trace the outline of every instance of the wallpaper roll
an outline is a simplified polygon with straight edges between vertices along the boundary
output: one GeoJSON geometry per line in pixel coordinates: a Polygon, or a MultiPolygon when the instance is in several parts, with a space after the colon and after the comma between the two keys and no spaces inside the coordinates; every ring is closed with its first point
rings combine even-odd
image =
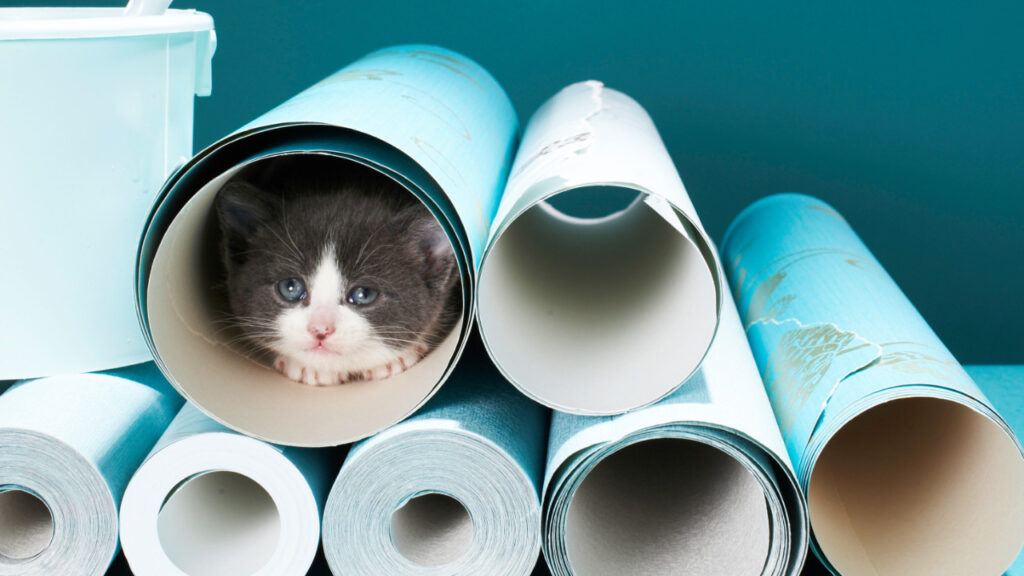
{"type": "Polygon", "coordinates": [[[335,575],[455,575],[526,576],[534,567],[540,547],[540,486],[549,419],[547,410],[522,396],[504,382],[488,363],[479,345],[464,358],[448,386],[414,417],[352,447],[329,496],[323,522],[323,546],[330,566],[335,575]]]}
{"type": "Polygon", "coordinates": [[[152,362],[101,374],[71,375],[19,382],[0,396],[0,574],[21,576],[67,574],[100,576],[107,570],[118,549],[117,508],[130,477],[169,424],[183,401],[167,384],[152,362]]]}
{"type": "MultiPolygon", "coordinates": [[[[1024,433],[1024,365],[1014,365],[1012,366],[964,366],[967,372],[990,401],[997,411],[1005,420],[1018,438],[1024,433]]],[[[1024,552],[1021,552],[1004,575],[1008,576],[1024,576],[1024,552]]]]}
{"type": "Polygon", "coordinates": [[[144,18],[122,18],[123,8],[9,8],[22,2],[4,2],[0,11],[0,68],[3,72],[0,108],[0,228],[3,232],[0,265],[4,279],[31,279],[31,297],[26,297],[22,281],[0,282],[0,379],[22,379],[109,369],[152,360],[135,315],[130,278],[135,266],[135,246],[161,184],[175,167],[192,155],[194,97],[211,94],[211,63],[217,43],[211,16],[194,10],[171,10],[144,18]]]}
{"type": "Polygon", "coordinates": [[[301,446],[337,445],[362,439],[410,415],[433,395],[451,372],[472,324],[476,269],[511,159],[519,125],[511,103],[497,82],[479,65],[458,53],[432,46],[400,46],[375,52],[346,67],[201,152],[168,180],[152,213],[140,247],[137,276],[139,314],[152,351],[173,384],[206,414],[231,428],[274,443],[301,446]],[[210,287],[218,281],[218,250],[208,228],[216,226],[210,211],[219,188],[245,167],[271,167],[285,159],[311,155],[341,164],[357,163],[388,176],[425,204],[441,225],[456,253],[462,288],[462,320],[449,337],[409,371],[382,380],[316,387],[299,384],[244,356],[227,342],[231,338],[214,321],[223,307],[210,287]]]}
{"type": "Polygon", "coordinates": [[[695,372],[707,352],[718,325],[722,286],[719,263],[669,155],[646,111],[630,97],[592,81],[569,85],[544,104],[529,121],[485,250],[478,287],[478,320],[487,349],[503,374],[528,396],[558,411],[590,415],[615,414],[650,404],[670,394],[695,372]],[[663,342],[673,342],[674,354],[663,355],[663,342]]]}
{"type": "Polygon", "coordinates": [[[553,416],[544,489],[543,550],[554,576],[699,574],[703,576],[798,576],[806,558],[808,537],[807,511],[733,303],[729,297],[723,302],[721,326],[705,362],[690,382],[659,403],[627,414],[609,417],[587,417],[558,413],[553,416]]]}
{"type": "Polygon", "coordinates": [[[886,574],[933,576],[946,574],[999,575],[1010,565],[1024,541],[1024,461],[1019,443],[1007,425],[847,223],[832,207],[808,196],[788,194],[761,199],[738,216],[725,236],[723,255],[752,348],[802,487],[807,490],[813,547],[827,568],[847,576],[886,574]]]}
{"type": "Polygon", "coordinates": [[[320,511],[326,498],[333,469],[329,451],[297,448],[282,448],[233,432],[206,417],[192,405],[185,405],[128,484],[120,510],[121,540],[128,563],[135,575],[226,576],[232,575],[299,576],[306,574],[320,545],[320,511]]]}

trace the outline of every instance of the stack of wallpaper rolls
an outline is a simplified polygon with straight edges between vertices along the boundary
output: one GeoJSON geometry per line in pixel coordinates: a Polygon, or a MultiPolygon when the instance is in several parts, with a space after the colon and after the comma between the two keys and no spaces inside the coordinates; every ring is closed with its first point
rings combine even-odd
{"type": "Polygon", "coordinates": [[[305,575],[320,550],[334,575],[530,575],[541,552],[552,575],[682,574],[799,576],[810,549],[835,573],[847,576],[968,574],[999,576],[1013,563],[1024,541],[1024,458],[1013,427],[1019,426],[1024,368],[961,368],[838,212],[809,196],[784,195],[765,198],[738,216],[717,253],[648,114],[630,97],[594,81],[569,85],[541,106],[522,130],[506,93],[482,67],[460,54],[432,46],[396,46],[367,55],[204,150],[168,177],[143,227],[134,283],[140,326],[155,362],[99,374],[62,376],[19,382],[0,396],[0,574],[104,574],[120,545],[132,571],[140,575],[305,575]],[[212,205],[218,191],[242,170],[308,154],[368,167],[390,177],[429,209],[453,246],[462,287],[460,321],[447,340],[407,372],[386,379],[320,387],[296,383],[241,353],[219,327],[218,262],[212,205]]]}

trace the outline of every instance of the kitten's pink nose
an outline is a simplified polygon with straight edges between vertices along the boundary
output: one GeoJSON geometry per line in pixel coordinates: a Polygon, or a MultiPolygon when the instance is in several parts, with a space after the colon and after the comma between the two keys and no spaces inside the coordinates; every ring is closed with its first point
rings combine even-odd
{"type": "Polygon", "coordinates": [[[333,323],[327,322],[311,322],[307,327],[309,333],[317,339],[322,341],[334,333],[335,327],[333,323]]]}

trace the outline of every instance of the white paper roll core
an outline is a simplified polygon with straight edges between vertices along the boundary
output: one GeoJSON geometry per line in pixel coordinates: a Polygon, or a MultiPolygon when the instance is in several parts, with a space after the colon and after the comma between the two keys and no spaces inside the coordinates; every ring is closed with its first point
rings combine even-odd
{"type": "Polygon", "coordinates": [[[281,529],[280,515],[272,498],[262,487],[250,478],[233,472],[211,471],[199,474],[183,482],[167,499],[158,516],[158,534],[161,546],[175,566],[191,576],[247,576],[258,572],[266,566],[278,545],[281,529]]]}
{"type": "Polygon", "coordinates": [[[622,211],[596,220],[566,216],[542,201],[514,220],[492,247],[481,270],[478,300],[481,327],[489,350],[504,373],[530,396],[555,409],[575,413],[613,414],[652,403],[683,383],[704,357],[717,323],[717,293],[712,271],[695,243],[645,202],[634,202],[622,211]],[[665,354],[665,342],[672,342],[673,354],[665,354]]]}

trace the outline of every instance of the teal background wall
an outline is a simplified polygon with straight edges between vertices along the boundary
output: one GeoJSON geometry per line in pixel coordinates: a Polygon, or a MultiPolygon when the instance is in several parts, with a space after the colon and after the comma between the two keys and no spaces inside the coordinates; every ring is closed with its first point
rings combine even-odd
{"type": "MultiPolygon", "coordinates": [[[[1024,3],[1008,1],[968,6],[954,2],[604,2],[592,0],[444,1],[395,1],[177,0],[174,7],[200,9],[214,16],[219,40],[212,97],[196,101],[196,147],[200,149],[366,52],[394,43],[421,42],[442,44],[476,58],[506,87],[523,120],[562,85],[594,77],[635,97],[653,116],[709,232],[718,241],[737,212],[757,198],[774,192],[799,191],[824,198],[844,214],[957,357],[965,363],[1024,363],[1024,143],[1024,3]]],[[[28,5],[83,4],[50,0],[28,5]]],[[[103,0],[98,5],[125,4],[103,0]]]]}

